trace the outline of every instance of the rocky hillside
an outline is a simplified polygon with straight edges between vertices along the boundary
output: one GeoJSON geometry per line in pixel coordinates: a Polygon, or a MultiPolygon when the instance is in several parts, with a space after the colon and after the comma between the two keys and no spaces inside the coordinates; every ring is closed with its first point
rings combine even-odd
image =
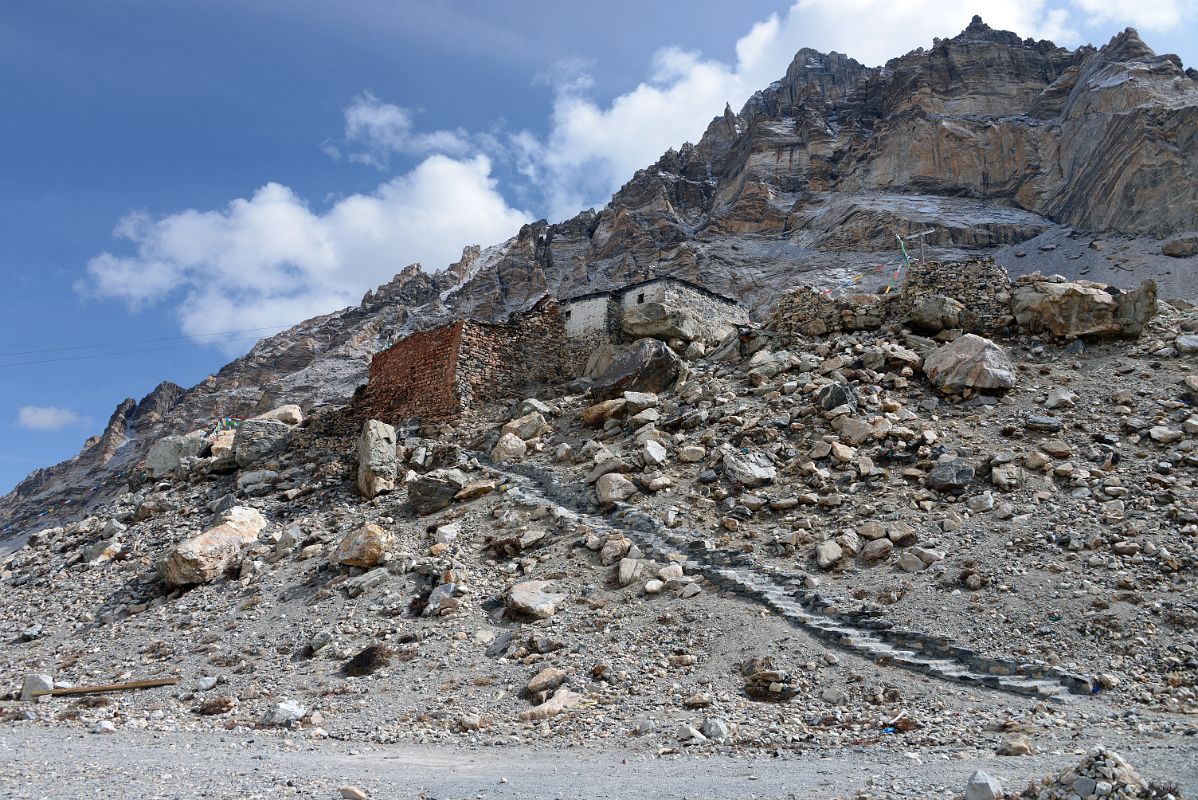
{"type": "Polygon", "coordinates": [[[253,414],[287,400],[311,408],[344,402],[364,378],[369,355],[410,331],[462,316],[495,319],[532,304],[546,292],[565,297],[657,274],[679,275],[740,299],[761,319],[782,290],[798,284],[833,287],[869,266],[865,290],[886,284],[896,260],[894,236],[929,229],[929,256],[947,260],[988,251],[1016,275],[1036,269],[1126,286],[1155,277],[1164,297],[1194,296],[1198,219],[1198,75],[1173,56],[1157,56],[1129,29],[1101,48],[1065,49],[992,29],[976,18],[964,32],[870,70],[842,54],[801,50],[781,80],[754,95],[737,114],[729,108],[713,120],[697,144],[686,144],[635,175],[605,207],[557,224],[533,223],[496,248],[467,247],[460,262],[433,274],[414,265],[366,296],[360,306],[314,319],[259,343],[251,352],[189,390],[165,383],[143,400],[121,402],[104,432],[71,461],[34,473],[0,503],[0,539],[45,524],[44,516],[75,518],[116,490],[155,438],[227,416],[253,414]]]}
{"type": "MultiPolygon", "coordinates": [[[[1018,796],[1066,800],[1193,798],[1198,785],[1198,490],[1198,318],[1187,304],[1150,303],[1151,289],[1111,294],[1096,285],[1025,277],[971,293],[940,283],[960,299],[919,292],[921,269],[915,267],[900,296],[825,299],[808,290],[791,294],[762,329],[683,347],[641,338],[592,380],[568,380],[475,408],[453,424],[409,433],[361,416],[358,405],[303,414],[285,405],[224,434],[160,438],[127,490],[80,521],[43,528],[0,563],[0,736],[19,757],[0,767],[18,797],[71,796],[69,772],[50,738],[93,741],[89,765],[114,741],[123,760],[142,734],[173,754],[221,752],[260,741],[319,760],[340,740],[366,752],[373,771],[401,746],[427,747],[438,763],[461,748],[480,761],[553,752],[569,762],[615,752],[650,785],[665,757],[721,759],[729,775],[829,770],[827,758],[853,756],[872,766],[895,765],[895,779],[764,794],[756,787],[703,797],[917,798],[1018,796]],[[69,692],[143,678],[165,683],[144,690],[73,697],[69,692]],[[1116,742],[1132,764],[1096,745],[1116,742]],[[1015,317],[999,323],[1002,301],[1015,317]]],[[[278,796],[336,797],[327,777],[286,774],[269,758],[246,781],[275,783],[278,796]]],[[[171,769],[124,769],[144,790],[115,796],[181,796],[171,769]]],[[[211,796],[265,796],[227,788],[234,770],[209,770],[202,785],[211,796]]],[[[340,797],[415,796],[383,792],[374,771],[340,797]]]]}

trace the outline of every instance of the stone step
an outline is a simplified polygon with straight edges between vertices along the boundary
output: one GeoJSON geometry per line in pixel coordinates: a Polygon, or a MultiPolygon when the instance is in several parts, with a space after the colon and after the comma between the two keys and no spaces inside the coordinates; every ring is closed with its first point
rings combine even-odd
{"type": "MultiPolygon", "coordinates": [[[[806,588],[804,578],[768,566],[752,564],[752,558],[742,553],[711,555],[725,560],[717,563],[691,559],[682,562],[685,571],[765,605],[808,634],[889,667],[902,668],[939,679],[1014,693],[1063,701],[1070,690],[1081,694],[1089,683],[1059,669],[1040,664],[983,658],[970,648],[956,645],[941,637],[895,630],[885,621],[872,619],[874,611],[836,612],[835,603],[806,588]],[[974,665],[988,662],[985,668],[974,665]]],[[[552,504],[563,513],[584,521],[595,530],[619,532],[633,540],[648,555],[664,562],[672,554],[691,551],[692,539],[663,528],[655,519],[637,509],[626,508],[604,519],[583,509],[559,505],[553,498],[556,488],[565,485],[559,479],[539,483],[535,478],[492,468],[493,473],[516,482],[516,496],[552,504]]]]}

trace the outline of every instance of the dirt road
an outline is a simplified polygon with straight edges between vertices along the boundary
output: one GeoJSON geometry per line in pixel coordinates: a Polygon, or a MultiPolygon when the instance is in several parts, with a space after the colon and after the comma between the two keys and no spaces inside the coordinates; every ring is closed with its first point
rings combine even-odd
{"type": "MultiPolygon", "coordinates": [[[[270,735],[231,733],[225,736],[123,730],[111,735],[93,735],[69,728],[10,722],[0,727],[0,797],[17,799],[68,798],[337,798],[339,787],[355,784],[374,798],[522,798],[701,798],[708,800],[743,798],[830,798],[868,791],[872,797],[950,797],[962,790],[972,770],[983,767],[1017,790],[1030,778],[1052,772],[1078,760],[1071,752],[1004,759],[987,753],[956,754],[945,751],[903,755],[856,748],[821,757],[812,753],[692,756],[685,753],[660,757],[650,748],[598,751],[569,748],[489,747],[476,749],[408,746],[383,747],[327,741],[313,742],[270,735]]],[[[1146,777],[1177,781],[1189,797],[1198,791],[1198,742],[1191,736],[1163,740],[1114,743],[1146,777]]]]}

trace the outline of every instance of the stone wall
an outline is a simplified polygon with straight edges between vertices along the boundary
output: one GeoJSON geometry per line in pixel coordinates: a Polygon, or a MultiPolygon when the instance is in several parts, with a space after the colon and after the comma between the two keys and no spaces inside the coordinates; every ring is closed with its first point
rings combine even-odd
{"type": "Polygon", "coordinates": [[[951,263],[912,263],[905,272],[901,291],[888,294],[864,294],[828,297],[806,286],[782,298],[766,328],[814,336],[832,331],[872,330],[889,323],[905,323],[918,300],[933,295],[947,296],[960,302],[978,318],[972,332],[990,335],[1010,322],[1010,279],[1004,268],[988,258],[951,263]]]}
{"type": "Polygon", "coordinates": [[[623,313],[645,303],[660,303],[668,307],[686,310],[700,321],[704,338],[719,342],[734,326],[748,324],[748,316],[745,310],[735,302],[677,279],[664,276],[607,292],[583,296],[562,302],[563,313],[567,316],[565,326],[567,337],[567,362],[576,374],[581,374],[590,354],[603,345],[622,345],[630,343],[637,337],[628,336],[622,329],[623,313]]]}
{"type": "Polygon", "coordinates": [[[458,362],[465,322],[460,322],[413,334],[372,357],[365,400],[372,416],[391,424],[402,424],[415,416],[426,422],[456,417],[463,409],[457,381],[458,362]]]}
{"type": "Polygon", "coordinates": [[[988,257],[960,262],[944,263],[938,262],[912,263],[905,274],[897,312],[904,320],[919,299],[931,295],[943,295],[959,301],[979,319],[973,333],[990,334],[1010,322],[1011,281],[1005,269],[988,257]]]}
{"type": "Polygon", "coordinates": [[[423,424],[452,420],[479,403],[522,396],[540,386],[559,383],[572,375],[566,365],[566,336],[562,317],[555,303],[543,303],[529,312],[513,315],[506,323],[496,324],[467,320],[410,335],[372,358],[368,383],[363,399],[370,416],[392,424],[402,424],[417,417],[423,424]]]}
{"type": "Polygon", "coordinates": [[[537,388],[560,383],[574,376],[567,362],[567,354],[565,321],[556,303],[549,302],[522,314],[514,314],[506,323],[494,324],[471,321],[464,323],[457,365],[458,394],[465,408],[481,402],[488,402],[504,398],[526,396],[537,388]]]}
{"type": "Polygon", "coordinates": [[[900,296],[896,292],[888,295],[865,294],[830,297],[819,293],[809,287],[801,287],[781,299],[766,328],[786,333],[799,333],[809,336],[818,336],[833,331],[869,330],[878,328],[899,316],[896,310],[900,303],[900,296]]]}

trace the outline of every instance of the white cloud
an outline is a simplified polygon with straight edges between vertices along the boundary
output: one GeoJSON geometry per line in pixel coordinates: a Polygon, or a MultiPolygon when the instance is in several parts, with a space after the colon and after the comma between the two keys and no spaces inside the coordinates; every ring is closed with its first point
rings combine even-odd
{"type": "Polygon", "coordinates": [[[188,210],[154,220],[143,213],[128,215],[113,233],[135,245],[130,255],[100,254],[88,263],[88,280],[80,287],[85,293],[124,300],[133,308],[172,302],[184,332],[194,336],[273,325],[286,325],[357,302],[364,291],[388,280],[408,263],[416,262],[437,269],[455,260],[466,243],[492,244],[510,237],[531,215],[509,206],[497,190],[485,155],[460,160],[432,154],[410,172],[383,183],[372,193],[347,196],[323,211],[314,211],[288,187],[270,182],[246,199],[233,200],[224,210],[188,210]]]}
{"type": "Polygon", "coordinates": [[[1090,26],[1106,23],[1127,24],[1146,30],[1164,32],[1175,28],[1185,21],[1198,16],[1198,0],[1141,0],[1132,4],[1121,0],[1071,0],[1071,4],[1088,16],[1087,21],[1090,26]]]}
{"type": "Polygon", "coordinates": [[[68,408],[53,406],[41,406],[25,405],[18,410],[17,425],[31,430],[42,431],[56,431],[68,427],[84,424],[89,421],[86,417],[68,408]]]}
{"type": "MultiPolygon", "coordinates": [[[[348,159],[382,168],[387,166],[393,154],[421,156],[434,153],[458,157],[469,155],[478,149],[473,137],[463,129],[420,132],[416,130],[413,110],[396,105],[382,102],[372,92],[365,92],[353,99],[344,110],[346,139],[349,147],[348,159]]],[[[335,154],[340,154],[341,148],[334,147],[335,154]]]]}

